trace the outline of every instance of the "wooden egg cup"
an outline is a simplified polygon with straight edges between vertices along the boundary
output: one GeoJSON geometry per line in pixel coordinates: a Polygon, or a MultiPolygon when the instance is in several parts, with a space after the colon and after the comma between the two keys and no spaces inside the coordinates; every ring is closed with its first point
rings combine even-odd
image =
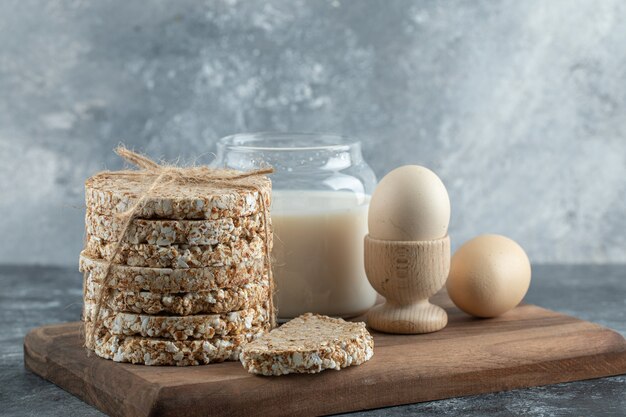
{"type": "Polygon", "coordinates": [[[428,333],[440,330],[446,326],[448,319],[445,310],[430,303],[428,299],[443,287],[447,279],[450,265],[450,241],[448,235],[441,239],[426,241],[390,241],[374,239],[367,235],[365,239],[365,269],[369,281],[376,291],[386,298],[386,303],[375,306],[368,313],[368,325],[376,330],[389,333],[412,334],[428,333]]]}

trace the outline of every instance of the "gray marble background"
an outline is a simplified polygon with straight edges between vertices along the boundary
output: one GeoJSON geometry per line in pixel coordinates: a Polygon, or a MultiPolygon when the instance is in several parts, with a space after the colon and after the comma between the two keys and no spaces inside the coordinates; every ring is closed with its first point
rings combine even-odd
{"type": "Polygon", "coordinates": [[[101,169],[122,166],[111,150],[120,141],[156,157],[191,159],[209,156],[218,137],[237,132],[266,130],[329,131],[355,136],[364,142],[365,155],[379,176],[399,165],[417,162],[436,170],[448,187],[453,207],[451,235],[456,245],[481,232],[498,232],[520,241],[534,262],[625,262],[626,254],[626,3],[620,0],[482,1],[260,1],[2,0],[0,8],[0,263],[75,264],[83,241],[83,179],[101,169]]]}

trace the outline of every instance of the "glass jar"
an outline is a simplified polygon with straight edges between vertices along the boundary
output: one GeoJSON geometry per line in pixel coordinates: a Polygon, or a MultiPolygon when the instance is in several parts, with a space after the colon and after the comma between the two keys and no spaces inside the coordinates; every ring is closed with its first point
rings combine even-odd
{"type": "Polygon", "coordinates": [[[269,165],[276,170],[270,177],[272,181],[272,198],[271,215],[274,234],[273,263],[276,288],[275,298],[280,320],[286,320],[307,312],[343,317],[352,317],[362,314],[374,305],[377,293],[369,284],[364,270],[363,241],[367,231],[367,213],[371,194],[376,184],[375,174],[362,158],[360,142],[337,135],[289,133],[255,133],[229,136],[218,141],[216,159],[212,165],[245,171],[269,165]]]}

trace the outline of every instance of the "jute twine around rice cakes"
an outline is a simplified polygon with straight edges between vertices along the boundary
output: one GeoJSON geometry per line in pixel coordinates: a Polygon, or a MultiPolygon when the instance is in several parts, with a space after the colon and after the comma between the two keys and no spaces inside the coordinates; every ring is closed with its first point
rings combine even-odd
{"type": "MultiPolygon", "coordinates": [[[[115,265],[117,272],[128,266],[117,264],[125,259],[119,256],[128,240],[127,233],[133,229],[134,220],[175,220],[179,222],[257,215],[262,216],[262,226],[255,231],[263,238],[263,260],[265,267],[261,279],[266,280],[269,287],[267,299],[260,300],[268,310],[267,330],[276,326],[276,314],[272,296],[274,288],[271,259],[271,222],[269,216],[269,200],[271,184],[266,175],[274,172],[271,167],[247,172],[203,167],[181,167],[161,164],[121,146],[114,151],[123,159],[139,168],[139,170],[108,171],[97,174],[86,181],[86,199],[89,211],[116,218],[116,231],[107,234],[108,248],[106,253],[98,253],[103,258],[96,260],[101,264],[98,290],[89,294],[90,310],[87,319],[90,325],[85,328],[85,346],[100,356],[136,363],[157,363],[149,359],[151,354],[158,356],[163,352],[157,351],[111,352],[102,355],[103,340],[108,340],[101,311],[108,307],[108,298],[115,286],[110,284],[115,281],[112,271],[115,265]],[[147,360],[135,360],[142,357],[147,360]],[[120,184],[119,190],[115,185],[120,184]]],[[[168,346],[171,350],[173,345],[159,342],[160,338],[133,344],[139,346],[168,346]]],[[[185,365],[190,361],[180,362],[174,361],[158,364],[185,365]]],[[[230,257],[231,252],[223,251],[223,256],[230,257]]],[[[198,363],[207,363],[206,359],[198,363]]],[[[226,258],[224,264],[229,264],[226,258]]]]}

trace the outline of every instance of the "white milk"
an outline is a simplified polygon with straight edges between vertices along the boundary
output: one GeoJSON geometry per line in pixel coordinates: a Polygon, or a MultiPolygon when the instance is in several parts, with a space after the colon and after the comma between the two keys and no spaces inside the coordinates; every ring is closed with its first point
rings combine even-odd
{"type": "Polygon", "coordinates": [[[273,191],[272,220],[274,233],[273,264],[277,290],[276,295],[278,314],[281,319],[292,318],[306,312],[311,312],[335,316],[347,317],[359,315],[373,306],[377,294],[370,285],[364,272],[363,240],[367,232],[367,213],[369,200],[350,192],[312,191],[273,191]]]}

